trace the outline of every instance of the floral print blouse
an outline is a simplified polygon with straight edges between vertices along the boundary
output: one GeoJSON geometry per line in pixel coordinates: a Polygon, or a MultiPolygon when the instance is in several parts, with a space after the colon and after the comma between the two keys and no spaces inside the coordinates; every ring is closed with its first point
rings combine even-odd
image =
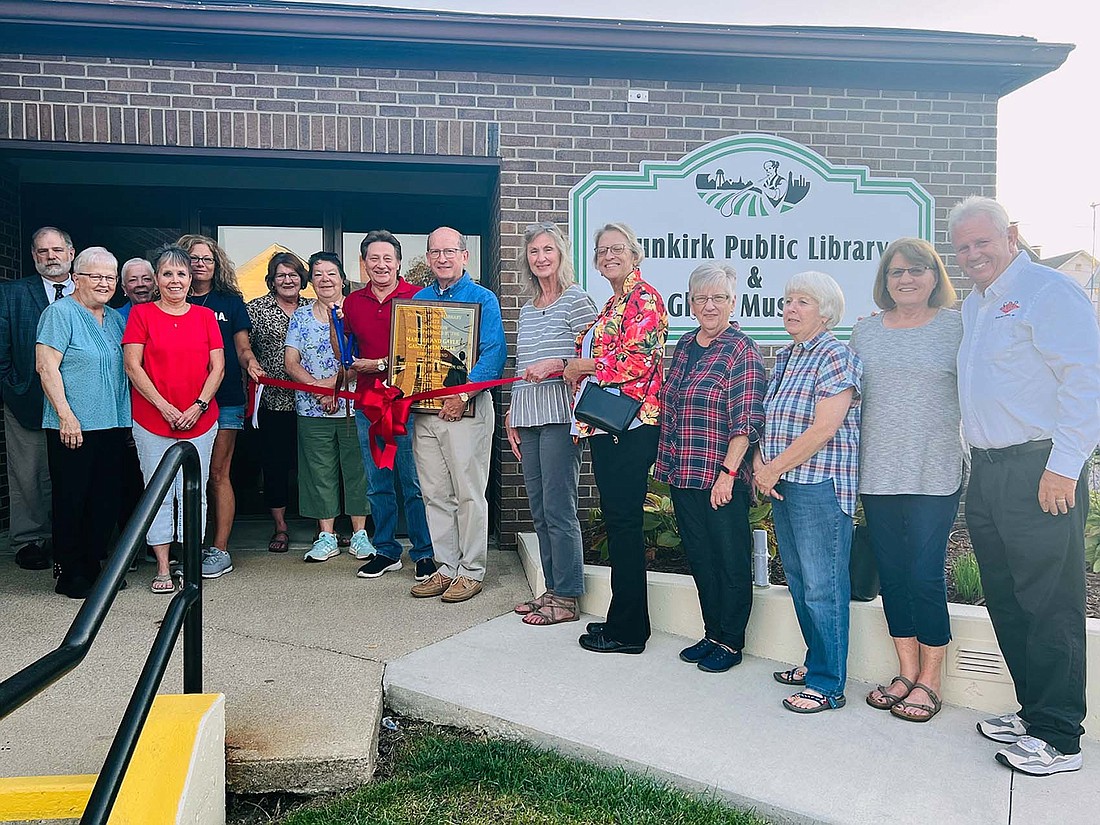
{"type": "MultiPolygon", "coordinates": [[[[640,271],[636,269],[624,281],[622,295],[609,298],[591,328],[592,335],[591,356],[595,361],[595,379],[602,386],[620,386],[623,394],[643,401],[638,416],[642,424],[659,425],[660,409],[659,396],[662,384],[662,364],[668,329],[668,317],[662,297],[653,286],[642,280],[640,271]]],[[[591,434],[591,427],[578,421],[578,432],[583,436],[591,434]]],[[[579,355],[587,331],[578,337],[577,350],[579,355]]]]}

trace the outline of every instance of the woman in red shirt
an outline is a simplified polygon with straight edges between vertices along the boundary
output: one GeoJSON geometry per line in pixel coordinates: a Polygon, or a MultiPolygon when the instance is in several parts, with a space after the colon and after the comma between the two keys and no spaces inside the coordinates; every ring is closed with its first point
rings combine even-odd
{"type": "MultiPolygon", "coordinates": [[[[212,310],[186,303],[191,283],[190,254],[175,245],[160,249],[155,257],[157,299],[150,303],[133,306],[123,338],[124,364],[132,386],[133,430],[144,479],[147,485],[169,446],[181,440],[190,440],[198,450],[202,476],[202,525],[206,519],[206,491],[211,452],[217,431],[218,409],[214,396],[224,376],[224,343],[212,310]]],[[[152,592],[171,593],[174,589],[169,566],[168,546],[176,535],[182,540],[181,519],[173,523],[173,504],[179,500],[182,514],[182,473],[178,475],[172,490],[162,503],[146,537],[157,559],[157,574],[152,583],[152,592]]]]}

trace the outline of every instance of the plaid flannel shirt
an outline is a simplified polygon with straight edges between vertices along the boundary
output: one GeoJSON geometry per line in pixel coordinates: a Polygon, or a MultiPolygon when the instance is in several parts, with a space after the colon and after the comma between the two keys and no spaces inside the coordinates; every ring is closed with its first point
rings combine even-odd
{"type": "Polygon", "coordinates": [[[738,483],[750,484],[752,448],[759,441],[764,429],[763,401],[766,385],[765,369],[758,347],[734,322],[708,346],[691,371],[687,370],[690,350],[698,331],[685,335],[676,346],[662,394],[661,427],[655,478],[679,488],[710,489],[716,481],[730,442],[735,436],[748,436],[750,446],[736,471],[738,483]]]}
{"type": "Polygon", "coordinates": [[[765,398],[766,424],[761,448],[764,459],[770,462],[814,423],[817,402],[852,388],[856,391],[849,410],[837,432],[820,450],[800,465],[785,473],[782,478],[791,482],[809,484],[832,480],[841,509],[851,517],[855,514],[858,483],[858,461],[860,412],[859,399],[862,363],[851,349],[826,330],[803,344],[793,343],[776,355],[776,364],[765,398]]]}

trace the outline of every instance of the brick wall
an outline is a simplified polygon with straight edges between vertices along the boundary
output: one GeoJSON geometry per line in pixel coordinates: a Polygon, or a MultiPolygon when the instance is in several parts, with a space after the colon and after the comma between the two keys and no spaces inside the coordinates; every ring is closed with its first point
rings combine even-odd
{"type": "MultiPolygon", "coordinates": [[[[448,155],[487,155],[490,145],[490,124],[498,124],[501,165],[499,208],[499,290],[506,324],[514,323],[523,300],[513,265],[524,225],[537,220],[567,221],[568,191],[588,171],[635,170],[642,160],[673,160],[709,141],[740,132],[775,133],[809,146],[835,163],[867,165],[874,175],[913,177],[937,199],[936,240],[944,253],[944,217],[955,200],[972,193],[994,194],[997,97],[977,94],[642,81],[633,85],[650,90],[648,104],[626,102],[629,80],[441,71],[50,57],[0,55],[0,139],[448,155]]],[[[502,546],[514,546],[514,533],[528,523],[521,473],[501,438],[494,455],[500,469],[497,487],[502,546]]],[[[592,501],[591,479],[587,475],[580,490],[586,504],[592,501]]]]}

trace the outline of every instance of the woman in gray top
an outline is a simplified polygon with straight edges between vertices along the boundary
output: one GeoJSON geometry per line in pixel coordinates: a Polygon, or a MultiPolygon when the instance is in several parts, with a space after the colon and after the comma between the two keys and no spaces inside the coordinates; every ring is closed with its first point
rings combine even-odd
{"type": "Polygon", "coordinates": [[[598,316],[593,300],[574,282],[568,243],[556,225],[544,222],[527,226],[516,265],[529,281],[534,297],[521,308],[517,336],[517,371],[524,379],[515,385],[505,422],[512,453],[521,461],[547,589],[543,594],[514,608],[526,624],[546,625],[575,620],[579,617],[577,599],[584,592],[581,530],[577,516],[580,451],[571,434],[572,397],[562,377],[548,378],[564,369],[566,359],[576,356],[576,340],[598,316]]]}
{"type": "Polygon", "coordinates": [[[880,685],[867,696],[867,704],[907,721],[926,722],[938,712],[941,667],[950,635],[944,568],[947,540],[957,512],[963,474],[963,454],[955,361],[962,337],[961,313],[951,309],[957,298],[941,260],[929,242],[905,237],[890,244],[882,256],[874,286],[874,301],[884,312],[858,322],[849,342],[864,364],[859,486],[870,536],[879,568],[883,606],[899,660],[899,674],[887,685],[880,685]]]}

